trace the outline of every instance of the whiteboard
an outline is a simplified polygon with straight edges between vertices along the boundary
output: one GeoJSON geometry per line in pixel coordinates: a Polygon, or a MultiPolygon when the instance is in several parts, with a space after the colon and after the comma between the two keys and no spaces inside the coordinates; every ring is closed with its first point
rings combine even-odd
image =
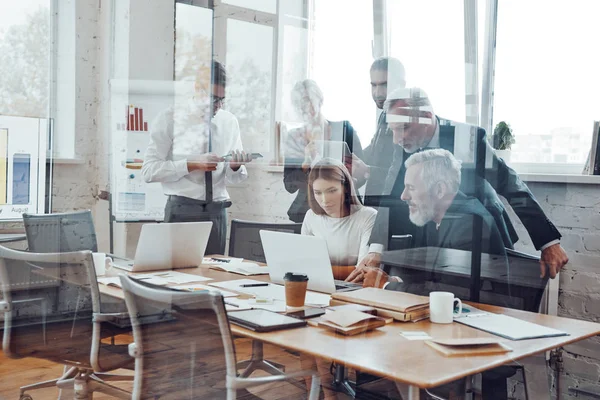
{"type": "Polygon", "coordinates": [[[50,120],[45,119],[24,117],[0,116],[0,220],[21,220],[23,213],[45,213],[46,167],[47,141],[49,135],[50,120]]]}
{"type": "Polygon", "coordinates": [[[110,84],[111,90],[111,157],[110,164],[112,217],[118,222],[151,221],[163,221],[167,198],[164,194],[160,183],[147,183],[143,180],[140,169],[150,138],[150,133],[154,119],[162,112],[172,107],[176,103],[189,99],[193,92],[193,82],[126,80],[112,80],[110,84]]]}

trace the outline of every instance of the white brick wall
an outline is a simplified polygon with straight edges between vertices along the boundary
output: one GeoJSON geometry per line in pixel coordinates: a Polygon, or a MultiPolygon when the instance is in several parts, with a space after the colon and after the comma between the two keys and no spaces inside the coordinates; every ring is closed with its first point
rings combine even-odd
{"type": "MultiPolygon", "coordinates": [[[[562,244],[569,256],[570,261],[561,274],[558,312],[560,316],[600,322],[600,189],[592,184],[529,183],[530,188],[551,220],[555,223],[563,235],[562,244]]],[[[568,392],[568,387],[596,385],[600,394],[600,339],[595,337],[574,345],[566,346],[564,354],[564,371],[561,377],[561,399],[576,398],[568,392]]],[[[520,240],[517,246],[520,250],[534,251],[531,241],[522,225],[517,224],[520,240]]],[[[535,391],[533,398],[546,398],[547,393],[535,391]]],[[[515,393],[515,398],[524,398],[515,393]]]]}

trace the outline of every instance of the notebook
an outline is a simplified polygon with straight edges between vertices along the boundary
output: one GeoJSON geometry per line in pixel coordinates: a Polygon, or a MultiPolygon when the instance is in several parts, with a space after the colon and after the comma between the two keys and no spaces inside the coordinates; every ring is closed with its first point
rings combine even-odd
{"type": "Polygon", "coordinates": [[[325,328],[344,335],[354,335],[386,325],[385,319],[366,313],[354,310],[347,309],[343,310],[329,312],[322,316],[318,326],[325,328]]]}
{"type": "Polygon", "coordinates": [[[377,315],[383,317],[391,317],[399,321],[413,321],[425,318],[429,315],[429,298],[425,296],[420,296],[402,292],[382,290],[375,288],[364,288],[354,291],[336,293],[332,294],[331,306],[347,304],[358,304],[373,307],[377,309],[377,315]]]}
{"type": "Polygon", "coordinates": [[[563,336],[569,335],[568,333],[555,329],[536,324],[516,318],[501,314],[486,313],[482,315],[467,316],[463,316],[455,318],[456,322],[505,338],[512,340],[522,340],[540,338],[563,336]]]}

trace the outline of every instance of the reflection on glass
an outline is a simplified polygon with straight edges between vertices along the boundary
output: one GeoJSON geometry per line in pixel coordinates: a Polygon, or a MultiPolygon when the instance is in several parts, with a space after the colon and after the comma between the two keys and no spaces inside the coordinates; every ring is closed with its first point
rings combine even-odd
{"type": "Polygon", "coordinates": [[[228,79],[225,104],[223,108],[237,116],[245,150],[256,152],[268,151],[271,128],[271,119],[273,31],[271,27],[231,19],[227,20],[227,71],[228,79]]]}
{"type": "Polygon", "coordinates": [[[236,6],[255,10],[274,14],[277,10],[276,0],[222,0],[222,3],[228,4],[236,6]]]}

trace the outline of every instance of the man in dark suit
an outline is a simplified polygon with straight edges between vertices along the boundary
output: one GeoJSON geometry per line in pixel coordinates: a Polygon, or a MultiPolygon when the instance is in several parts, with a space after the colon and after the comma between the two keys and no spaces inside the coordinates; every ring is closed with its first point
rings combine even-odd
{"type": "MultiPolygon", "coordinates": [[[[389,96],[384,108],[387,114],[387,121],[393,132],[395,147],[394,161],[389,170],[382,198],[397,199],[404,190],[404,177],[406,173],[404,162],[410,154],[429,148],[443,148],[451,152],[463,163],[474,163],[474,146],[476,139],[486,148],[484,194],[483,204],[494,218],[504,241],[505,247],[510,248],[518,239],[498,194],[505,197],[527,230],[536,248],[541,251],[540,267],[542,276],[548,271],[552,279],[568,261],[568,257],[560,245],[561,235],[545,214],[525,183],[521,180],[515,171],[506,165],[504,161],[498,158],[485,138],[485,133],[482,128],[438,118],[434,113],[428,98],[424,91],[418,88],[397,89],[389,96]]],[[[416,226],[409,222],[408,206],[399,201],[386,209],[380,209],[371,238],[370,252],[360,264],[362,266],[379,266],[381,253],[389,241],[390,235],[407,233],[416,235],[416,226]]],[[[461,190],[468,194],[472,194],[477,177],[473,172],[463,174],[461,190]]],[[[347,279],[354,280],[360,274],[358,270],[347,279]]]]}
{"type": "MultiPolygon", "coordinates": [[[[473,228],[475,217],[479,216],[482,220],[481,239],[482,252],[507,257],[503,240],[494,219],[482,204],[475,198],[467,196],[459,190],[461,182],[461,164],[448,150],[437,148],[412,154],[405,163],[404,189],[400,197],[408,206],[410,222],[420,228],[414,242],[414,247],[449,248],[468,251],[473,250],[473,228]]],[[[413,284],[422,285],[428,278],[419,273],[401,279],[391,278],[382,270],[376,267],[364,267],[364,287],[375,287],[414,292],[407,287],[413,284]]]]}
{"type": "MultiPolygon", "coordinates": [[[[367,180],[365,190],[365,205],[377,206],[377,199],[368,196],[379,196],[383,191],[389,168],[393,160],[394,152],[392,137],[392,132],[388,127],[385,110],[379,116],[376,131],[368,147],[363,150],[362,160],[354,159],[353,170],[362,172],[367,180]]],[[[405,68],[399,60],[391,57],[380,57],[373,62],[370,69],[370,81],[372,96],[378,109],[383,110],[384,104],[388,94],[399,88],[405,87],[405,68]]]]}

